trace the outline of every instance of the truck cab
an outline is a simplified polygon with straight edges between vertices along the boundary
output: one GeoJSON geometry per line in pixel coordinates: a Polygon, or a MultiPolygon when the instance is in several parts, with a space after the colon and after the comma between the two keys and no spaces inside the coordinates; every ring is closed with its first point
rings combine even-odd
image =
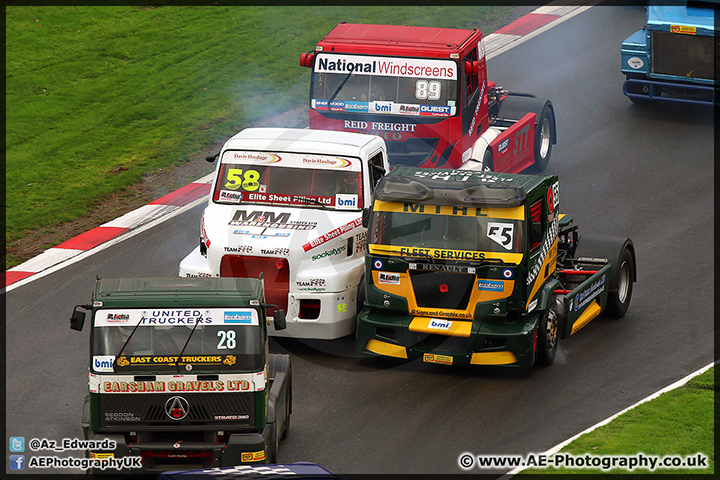
{"type": "Polygon", "coordinates": [[[311,128],[376,134],[387,142],[391,164],[430,168],[455,168],[519,172],[535,165],[539,171],[545,168],[556,140],[554,108],[549,100],[540,100],[533,95],[511,93],[488,79],[483,35],[480,30],[340,23],[316,44],[315,51],[301,54],[300,65],[311,69],[309,123],[311,128]]]}
{"type": "Polygon", "coordinates": [[[717,88],[720,84],[719,70],[720,58],[720,31],[716,25],[715,11],[720,4],[717,0],[692,1],[679,0],[647,5],[646,25],[623,41],[621,48],[621,71],[626,77],[623,87],[623,93],[636,103],[654,100],[712,105],[718,103],[717,88]]]}
{"type": "Polygon", "coordinates": [[[85,320],[85,310],[90,312],[88,391],[82,415],[82,427],[86,440],[113,441],[109,448],[89,448],[88,456],[99,462],[95,472],[116,473],[156,472],[181,467],[205,468],[276,461],[280,438],[287,433],[292,401],[290,356],[269,353],[267,332],[268,310],[273,309],[273,325],[282,330],[285,313],[264,302],[262,280],[243,278],[113,278],[97,280],[91,304],[75,306],[70,327],[82,331],[85,320]],[[136,458],[136,463],[125,462],[136,458]]]}
{"type": "Polygon", "coordinates": [[[618,316],[625,315],[635,277],[634,248],[630,239],[619,237],[595,238],[589,235],[579,240],[571,217],[559,213],[559,184],[557,176],[504,174],[458,170],[439,170],[396,167],[378,186],[371,213],[366,217],[369,225],[366,263],[367,301],[357,320],[356,343],[359,352],[448,365],[493,365],[529,367],[539,360],[548,364],[553,362],[559,339],[569,337],[606,309],[618,316]]]}
{"type": "Polygon", "coordinates": [[[279,331],[268,325],[270,335],[303,338],[335,339],[354,332],[356,314],[363,302],[362,283],[366,229],[362,226],[361,211],[372,203],[374,189],[378,181],[390,169],[385,142],[377,136],[345,132],[334,132],[299,129],[252,128],[244,130],[227,141],[213,161],[218,160],[211,196],[201,218],[199,245],[179,263],[180,277],[255,277],[263,274],[267,301],[287,311],[287,328],[279,331]]]}

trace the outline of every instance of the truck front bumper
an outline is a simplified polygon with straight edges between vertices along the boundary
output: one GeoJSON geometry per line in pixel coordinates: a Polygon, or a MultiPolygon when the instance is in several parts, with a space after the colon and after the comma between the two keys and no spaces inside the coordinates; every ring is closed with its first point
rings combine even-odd
{"type": "Polygon", "coordinates": [[[100,439],[107,438],[116,442],[116,447],[114,451],[89,452],[90,458],[113,459],[112,467],[102,469],[94,468],[92,473],[117,474],[125,474],[155,472],[182,469],[194,469],[231,466],[243,464],[256,464],[267,463],[270,453],[272,426],[267,423],[262,433],[254,432],[229,434],[226,442],[215,444],[205,442],[183,441],[180,434],[176,440],[141,443],[127,445],[124,434],[107,434],[91,432],[91,438],[100,439]]]}
{"type": "Polygon", "coordinates": [[[277,331],[271,321],[268,326],[268,336],[287,337],[311,339],[335,339],[349,335],[354,331],[356,319],[357,305],[357,286],[340,292],[307,292],[289,293],[286,329],[277,331]]]}
{"type": "Polygon", "coordinates": [[[456,330],[452,335],[423,331],[411,330],[410,325],[412,321],[419,317],[395,315],[388,315],[365,308],[359,313],[356,330],[356,347],[359,352],[411,360],[421,360],[425,362],[453,365],[482,365],[524,367],[531,367],[535,360],[537,341],[536,337],[539,318],[537,313],[528,315],[523,321],[499,323],[495,322],[465,321],[450,319],[442,319],[445,321],[472,323],[470,328],[456,330]]]}
{"type": "Polygon", "coordinates": [[[671,102],[692,103],[706,105],[714,105],[720,98],[718,98],[718,88],[710,85],[703,85],[633,78],[628,78],[623,85],[623,93],[631,99],[668,101],[671,102]]]}

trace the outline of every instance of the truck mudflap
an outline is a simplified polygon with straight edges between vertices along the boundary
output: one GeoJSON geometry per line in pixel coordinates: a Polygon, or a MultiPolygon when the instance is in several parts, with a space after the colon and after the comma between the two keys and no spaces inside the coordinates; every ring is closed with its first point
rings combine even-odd
{"type": "Polygon", "coordinates": [[[611,264],[609,263],[596,271],[559,271],[561,277],[585,277],[585,280],[572,290],[568,292],[564,291],[556,291],[560,296],[566,316],[562,325],[561,338],[565,338],[575,333],[596,317],[605,309],[607,302],[611,272],[611,264]]]}
{"type": "Polygon", "coordinates": [[[123,468],[92,469],[93,474],[127,474],[165,471],[169,469],[185,468],[192,469],[230,466],[234,465],[266,463],[270,452],[268,445],[272,445],[273,424],[267,424],[262,432],[250,432],[229,434],[226,442],[214,443],[199,441],[190,441],[174,440],[127,444],[124,434],[107,434],[90,432],[89,439],[102,439],[107,438],[114,441],[116,446],[115,451],[88,451],[89,458],[101,459],[110,462],[114,465],[120,464],[123,468]]]}
{"type": "Polygon", "coordinates": [[[720,99],[718,96],[718,87],[707,85],[703,85],[678,83],[629,78],[623,84],[623,93],[632,100],[657,100],[671,102],[690,103],[714,106],[720,99]]]}
{"type": "Polygon", "coordinates": [[[531,367],[535,360],[535,334],[539,320],[539,312],[530,313],[523,321],[503,323],[501,322],[485,325],[481,322],[456,319],[445,319],[411,316],[391,316],[372,311],[366,308],[359,313],[356,331],[356,347],[359,352],[372,355],[385,356],[406,360],[420,360],[427,363],[468,366],[479,365],[531,367]],[[418,326],[425,325],[424,329],[418,326]]]}

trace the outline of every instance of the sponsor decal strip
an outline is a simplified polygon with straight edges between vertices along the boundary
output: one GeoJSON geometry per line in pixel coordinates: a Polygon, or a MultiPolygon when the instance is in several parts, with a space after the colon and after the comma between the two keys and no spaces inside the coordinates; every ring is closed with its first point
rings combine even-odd
{"type": "Polygon", "coordinates": [[[369,250],[370,254],[379,255],[388,255],[405,256],[423,258],[431,257],[435,259],[461,260],[470,261],[481,261],[487,258],[499,259],[506,263],[519,264],[522,259],[522,253],[484,252],[476,251],[452,250],[429,248],[407,247],[376,244],[369,244],[369,250]]]}
{"type": "Polygon", "coordinates": [[[94,326],[99,327],[126,326],[152,327],[159,326],[192,326],[196,324],[211,325],[259,325],[257,310],[252,308],[240,309],[189,309],[125,309],[121,310],[109,309],[100,309],[95,313],[94,326]]]}
{"type": "Polygon", "coordinates": [[[115,393],[132,394],[182,392],[224,393],[231,392],[264,391],[266,384],[264,371],[253,374],[219,374],[218,380],[198,381],[196,375],[175,374],[171,375],[158,375],[154,381],[134,381],[134,375],[101,375],[89,373],[89,392],[94,393],[115,393]]]}
{"type": "Polygon", "coordinates": [[[320,237],[318,237],[303,245],[302,248],[306,252],[332,239],[342,235],[361,226],[362,222],[362,218],[358,218],[331,231],[326,233],[320,237]]]}

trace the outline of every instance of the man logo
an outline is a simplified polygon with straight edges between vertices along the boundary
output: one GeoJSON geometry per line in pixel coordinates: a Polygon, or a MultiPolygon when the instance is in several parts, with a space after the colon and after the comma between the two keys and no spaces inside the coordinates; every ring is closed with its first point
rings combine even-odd
{"type": "Polygon", "coordinates": [[[169,417],[174,420],[181,420],[186,417],[189,411],[189,404],[185,398],[177,396],[175,396],[168,399],[165,405],[165,411],[168,416],[169,417]]]}

